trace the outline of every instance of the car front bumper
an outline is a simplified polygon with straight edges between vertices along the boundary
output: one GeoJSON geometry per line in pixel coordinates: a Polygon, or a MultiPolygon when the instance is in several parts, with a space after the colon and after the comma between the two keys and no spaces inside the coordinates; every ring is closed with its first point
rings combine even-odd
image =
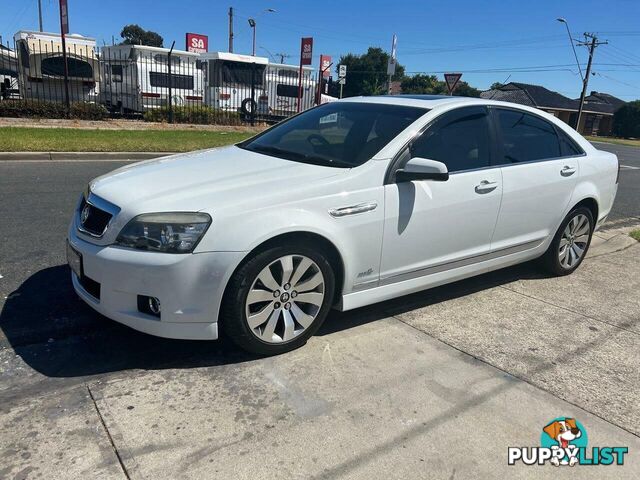
{"type": "Polygon", "coordinates": [[[88,242],[78,236],[72,227],[68,240],[71,246],[82,255],[83,276],[97,283],[97,288],[85,288],[86,282],[81,280],[75,273],[71,273],[73,286],[77,294],[91,307],[108,318],[148,334],[167,338],[209,340],[218,338],[218,316],[225,287],[235,268],[244,256],[245,252],[210,252],[191,254],[169,254],[141,251],[111,246],[99,246],[88,242]],[[140,311],[138,305],[138,295],[158,298],[162,309],[159,317],[140,311]]]}

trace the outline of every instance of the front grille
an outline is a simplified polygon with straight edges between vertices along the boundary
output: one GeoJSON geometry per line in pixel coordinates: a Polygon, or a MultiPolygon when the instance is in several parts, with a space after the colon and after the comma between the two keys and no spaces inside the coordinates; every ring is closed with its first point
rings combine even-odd
{"type": "Polygon", "coordinates": [[[111,213],[104,211],[89,203],[83,198],[81,202],[79,210],[81,230],[85,231],[92,235],[99,236],[103,235],[112,217],[111,213]]]}

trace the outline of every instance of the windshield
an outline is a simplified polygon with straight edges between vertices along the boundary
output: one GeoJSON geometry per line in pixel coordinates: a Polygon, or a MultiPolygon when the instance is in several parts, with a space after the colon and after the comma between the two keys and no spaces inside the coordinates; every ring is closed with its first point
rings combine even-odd
{"type": "Polygon", "coordinates": [[[345,168],[355,167],[364,163],[375,155],[399,133],[421,116],[429,109],[414,107],[385,104],[350,102],[334,102],[314,108],[279,124],[260,135],[238,145],[242,148],[260,153],[296,161],[345,168]]]}

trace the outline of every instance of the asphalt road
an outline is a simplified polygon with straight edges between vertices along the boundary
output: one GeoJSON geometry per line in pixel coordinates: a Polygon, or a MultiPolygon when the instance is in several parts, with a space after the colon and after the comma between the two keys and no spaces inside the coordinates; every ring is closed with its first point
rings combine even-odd
{"type": "Polygon", "coordinates": [[[613,210],[609,218],[611,226],[613,224],[622,226],[627,225],[635,225],[640,223],[640,147],[636,147],[603,143],[594,143],[596,148],[614,153],[617,155],[621,165],[621,176],[617,195],[613,210]]]}
{"type": "MultiPolygon", "coordinates": [[[[523,265],[345,314],[335,313],[306,347],[286,356],[261,361],[243,353],[227,342],[194,342],[166,340],[140,334],[100,316],[81,302],[71,289],[64,251],[67,224],[79,194],[90,179],[126,163],[122,162],[11,162],[0,162],[0,434],[0,453],[11,460],[0,466],[0,478],[42,473],[45,478],[62,478],[66,467],[75,477],[132,478],[192,477],[269,478],[264,469],[276,458],[280,476],[292,478],[315,471],[318,478],[409,478],[432,472],[434,477],[509,476],[513,478],[556,478],[555,470],[503,470],[506,445],[530,445],[540,437],[535,428],[557,414],[575,415],[589,425],[590,435],[639,452],[640,419],[637,372],[640,333],[637,273],[640,255],[628,257],[624,251],[591,260],[569,278],[550,279],[523,265]]],[[[624,166],[619,190],[610,225],[640,224],[640,161],[640,149],[598,144],[598,148],[617,151],[624,166]]],[[[638,478],[637,456],[631,470],[584,470],[584,478],[638,478]]]]}

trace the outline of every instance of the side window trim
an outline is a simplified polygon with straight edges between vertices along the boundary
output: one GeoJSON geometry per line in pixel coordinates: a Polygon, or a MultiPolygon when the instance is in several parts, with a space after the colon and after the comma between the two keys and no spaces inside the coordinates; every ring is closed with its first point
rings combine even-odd
{"type": "Polygon", "coordinates": [[[450,176],[459,173],[466,173],[466,172],[496,168],[494,164],[494,159],[497,152],[496,147],[497,143],[496,141],[497,137],[496,130],[493,124],[491,113],[489,105],[466,105],[455,108],[442,113],[428,122],[412,137],[401,147],[390,162],[386,172],[383,185],[391,184],[395,184],[395,174],[398,169],[402,168],[403,156],[411,147],[414,142],[418,139],[439,120],[445,115],[456,112],[460,112],[467,109],[483,109],[487,115],[490,140],[489,157],[489,165],[472,169],[460,170],[454,172],[450,172],[450,176]]]}

